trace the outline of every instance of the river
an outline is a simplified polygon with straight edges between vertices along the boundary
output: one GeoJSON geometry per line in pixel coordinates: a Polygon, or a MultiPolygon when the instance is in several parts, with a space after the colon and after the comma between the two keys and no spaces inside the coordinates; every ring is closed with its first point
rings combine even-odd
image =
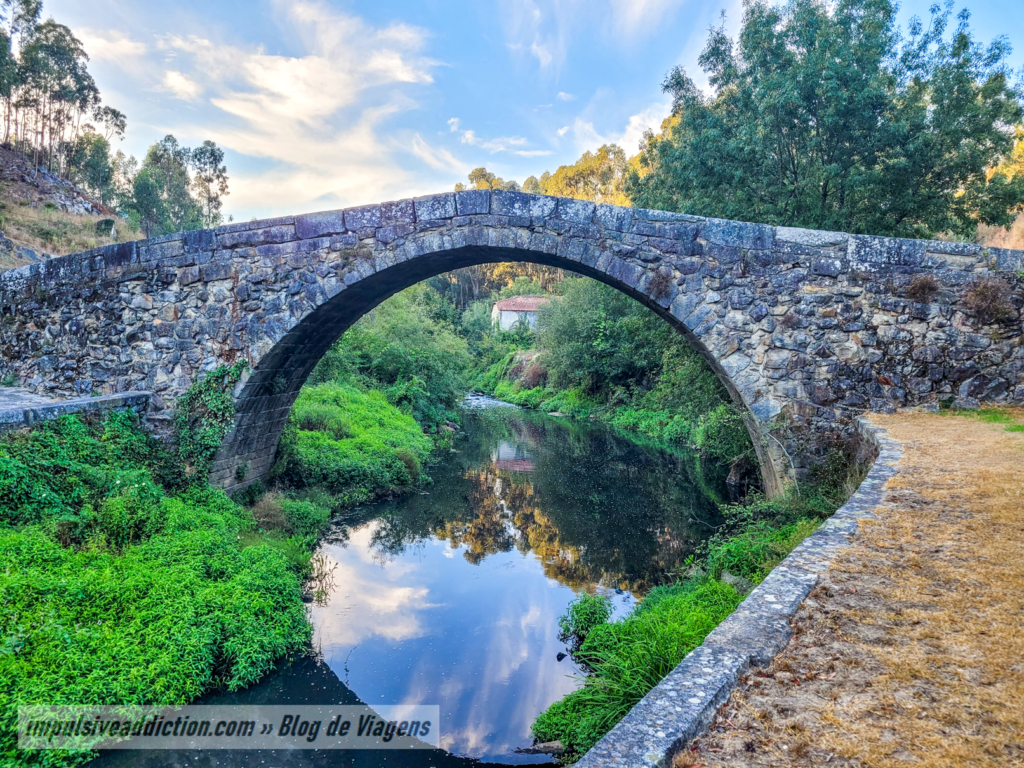
{"type": "Polygon", "coordinates": [[[106,768],[153,766],[408,766],[414,768],[551,762],[549,757],[515,752],[531,744],[530,725],[540,711],[578,686],[581,674],[559,640],[558,618],[581,589],[608,595],[618,617],[628,612],[645,591],[671,578],[715,524],[724,472],[705,478],[693,458],[638,444],[606,427],[522,410],[477,396],[467,399],[463,429],[451,450],[427,470],[434,481],[418,492],[340,513],[317,551],[324,574],[320,596],[309,608],[315,630],[312,655],[286,664],[245,692],[207,696],[201,703],[232,704],[439,704],[441,751],[389,752],[109,752],[90,765],[106,768]]]}

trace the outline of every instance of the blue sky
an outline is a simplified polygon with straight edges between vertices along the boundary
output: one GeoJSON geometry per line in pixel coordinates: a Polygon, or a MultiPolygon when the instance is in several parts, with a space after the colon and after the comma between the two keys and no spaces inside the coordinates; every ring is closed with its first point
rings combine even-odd
{"type": "MultiPolygon", "coordinates": [[[[645,128],[658,126],[669,110],[659,85],[669,68],[681,63],[702,84],[696,61],[710,28],[724,9],[730,31],[738,29],[742,6],[735,0],[520,0],[370,2],[335,0],[186,0],[158,3],[147,0],[46,0],[43,14],[70,26],[85,44],[104,101],[129,115],[129,132],[121,148],[140,157],[148,145],[170,132],[189,146],[211,138],[226,150],[232,190],[224,209],[238,220],[382,201],[448,189],[478,165],[516,181],[574,161],[583,151],[613,140],[633,154],[645,128]]],[[[985,41],[1005,33],[1014,45],[1013,66],[1024,66],[1024,2],[985,1],[968,3],[976,36],[985,41]]],[[[927,14],[929,1],[905,2],[900,18],[927,14]]]]}

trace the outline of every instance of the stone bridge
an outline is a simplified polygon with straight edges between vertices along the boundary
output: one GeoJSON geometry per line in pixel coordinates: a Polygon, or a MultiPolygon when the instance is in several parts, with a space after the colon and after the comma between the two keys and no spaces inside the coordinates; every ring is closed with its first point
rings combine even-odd
{"type": "Polygon", "coordinates": [[[151,391],[148,421],[166,430],[177,397],[206,372],[244,357],[252,371],[236,388],[237,417],[217,456],[211,480],[229,489],[266,475],[297,392],[327,348],[359,317],[397,291],[447,270],[494,261],[525,261],[565,268],[612,285],[657,312],[700,350],[745,413],[770,492],[805,470],[829,436],[848,431],[852,415],[950,398],[1024,403],[1024,349],[1021,318],[1023,253],[949,242],[904,240],[742,223],[503,191],[465,191],[327,212],[242,223],[110,246],[15,269],[0,276],[0,377],[38,393],[63,396],[151,391]],[[995,278],[1012,291],[1011,306],[986,313],[980,284],[995,278]]]}

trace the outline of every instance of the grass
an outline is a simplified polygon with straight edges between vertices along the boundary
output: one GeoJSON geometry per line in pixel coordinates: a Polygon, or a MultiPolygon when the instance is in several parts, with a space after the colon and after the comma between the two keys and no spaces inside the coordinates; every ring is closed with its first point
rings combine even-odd
{"type": "Polygon", "coordinates": [[[566,762],[576,761],[621,719],[645,695],[738,606],[743,598],[733,587],[719,580],[725,571],[758,583],[821,523],[819,518],[800,517],[793,502],[755,500],[756,512],[738,505],[725,511],[737,521],[730,531],[710,539],[699,567],[691,569],[693,575],[674,584],[653,589],[623,621],[609,622],[610,611],[606,599],[582,593],[559,621],[563,640],[569,643],[574,658],[590,673],[584,680],[583,687],[551,705],[533,723],[533,733],[538,742],[561,741],[566,750],[561,759],[566,762]]]}
{"type": "MultiPolygon", "coordinates": [[[[97,222],[111,217],[99,215],[78,215],[47,206],[31,207],[27,201],[12,199],[4,190],[0,190],[0,229],[16,244],[56,256],[82,252],[114,242],[108,235],[102,235],[97,232],[97,222]]],[[[119,242],[143,239],[143,232],[132,230],[124,219],[116,218],[116,226],[119,242]]],[[[0,268],[6,269],[21,265],[16,260],[0,256],[0,268]]]]}
{"type": "MultiPolygon", "coordinates": [[[[301,593],[301,577],[309,558],[297,556],[297,541],[283,547],[280,534],[262,531],[251,512],[209,487],[180,485],[173,457],[124,414],[111,414],[104,422],[85,422],[73,415],[4,437],[0,444],[0,694],[0,763],[6,766],[40,765],[65,766],[85,761],[87,753],[19,751],[14,738],[18,704],[186,703],[214,688],[240,689],[258,680],[282,656],[306,648],[310,635],[301,593]]],[[[309,532],[315,521],[308,508],[285,508],[285,517],[297,532],[309,532]]]]}
{"type": "Polygon", "coordinates": [[[334,495],[337,505],[346,505],[360,503],[421,481],[422,465],[434,447],[434,441],[425,434],[412,416],[403,413],[389,402],[381,392],[335,383],[325,383],[303,388],[293,408],[291,420],[278,452],[279,460],[274,472],[281,481],[295,488],[319,487],[334,495]]]}
{"type": "Polygon", "coordinates": [[[600,613],[591,606],[602,598],[585,595],[570,607],[568,624],[576,632],[585,632],[573,656],[592,671],[583,681],[583,686],[550,706],[537,718],[532,727],[535,738],[542,742],[560,740],[567,750],[562,759],[567,762],[575,761],[604,735],[655,685],[679,663],[688,652],[700,644],[706,635],[739,604],[741,598],[732,587],[707,578],[670,587],[656,588],[629,616],[618,622],[575,624],[578,612],[600,613]]]}
{"type": "Polygon", "coordinates": [[[986,406],[977,410],[960,409],[956,408],[944,409],[940,412],[945,415],[949,415],[969,419],[975,419],[985,423],[1003,425],[1004,431],[1012,433],[1024,433],[1024,412],[1019,408],[1011,408],[1000,406],[986,406]]]}

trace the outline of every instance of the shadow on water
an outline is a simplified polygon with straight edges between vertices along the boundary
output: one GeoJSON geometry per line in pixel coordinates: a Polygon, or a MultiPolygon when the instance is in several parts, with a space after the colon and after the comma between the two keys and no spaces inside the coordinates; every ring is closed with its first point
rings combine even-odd
{"type": "Polygon", "coordinates": [[[204,766],[226,768],[237,766],[471,766],[486,761],[513,764],[550,762],[550,758],[514,752],[531,744],[530,726],[539,712],[578,686],[580,673],[563,653],[557,620],[578,591],[600,592],[611,598],[616,617],[624,616],[647,590],[672,578],[718,521],[714,500],[724,487],[724,468],[702,469],[693,456],[672,454],[627,440],[602,425],[576,422],[509,408],[467,410],[464,430],[453,451],[429,470],[435,481],[424,491],[339,514],[319,549],[320,562],[332,575],[325,598],[309,608],[317,655],[288,664],[245,692],[207,696],[200,704],[439,704],[441,751],[389,752],[350,751],[105,753],[93,766],[204,766]]]}

